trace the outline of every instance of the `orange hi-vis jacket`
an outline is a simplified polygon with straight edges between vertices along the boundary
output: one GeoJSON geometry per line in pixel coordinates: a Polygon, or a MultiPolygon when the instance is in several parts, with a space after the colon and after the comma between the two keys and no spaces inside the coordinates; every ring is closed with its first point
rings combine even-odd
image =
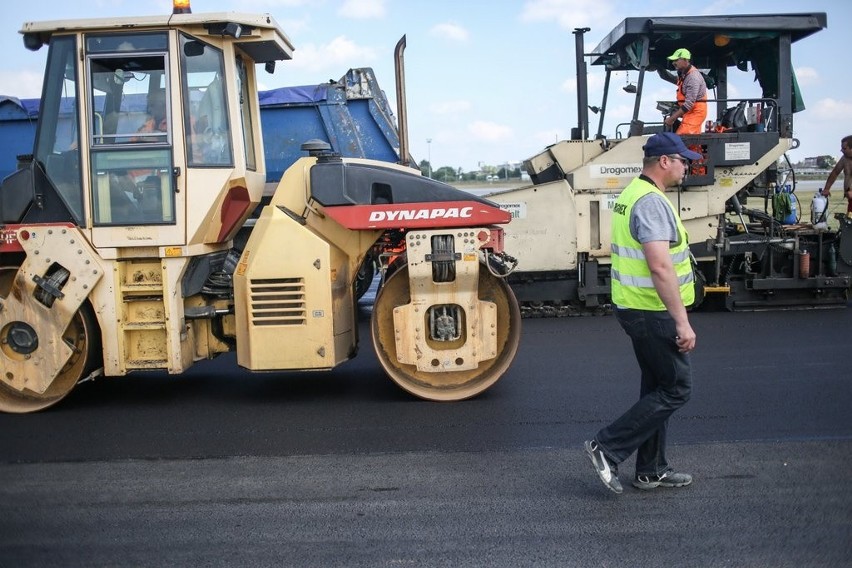
{"type": "Polygon", "coordinates": [[[682,116],[682,121],[677,130],[678,135],[689,134],[699,134],[703,131],[703,127],[707,114],[707,91],[703,78],[697,68],[691,66],[686,74],[678,77],[677,84],[677,101],[679,106],[683,107],[686,100],[683,86],[686,76],[695,73],[701,80],[701,86],[697,98],[690,109],[682,116]]]}

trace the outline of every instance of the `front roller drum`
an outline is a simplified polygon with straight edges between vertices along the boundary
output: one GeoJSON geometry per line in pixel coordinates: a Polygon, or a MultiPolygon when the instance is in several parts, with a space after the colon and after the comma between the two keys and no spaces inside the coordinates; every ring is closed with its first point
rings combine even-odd
{"type": "MultiPolygon", "coordinates": [[[[18,377],[11,376],[10,365],[0,365],[0,411],[10,413],[23,413],[34,412],[56,404],[70,392],[80,379],[84,378],[100,362],[100,333],[94,313],[90,305],[84,302],[72,318],[60,339],[72,350],[72,355],[44,392],[17,387],[18,377]]],[[[0,361],[25,358],[40,348],[44,349],[48,342],[38,336],[36,322],[7,321],[0,317],[0,361]]],[[[14,278],[18,271],[18,267],[0,267],[0,303],[12,293],[14,278]]]]}
{"type": "MultiPolygon", "coordinates": [[[[465,370],[442,370],[438,372],[427,372],[420,370],[413,364],[401,363],[397,353],[396,331],[394,327],[394,309],[409,304],[411,300],[408,267],[406,266],[393,273],[379,290],[374,304],[371,323],[372,339],[379,361],[392,380],[405,390],[421,398],[436,401],[455,401],[474,397],[491,387],[506,371],[514,359],[520,339],[521,317],[517,300],[505,280],[490,273],[484,266],[480,266],[477,293],[480,300],[493,303],[496,309],[496,357],[479,362],[477,368],[465,370]]],[[[424,315],[423,325],[427,328],[434,329],[433,317],[424,315]]],[[[399,330],[403,333],[414,334],[416,330],[399,330]]],[[[455,346],[451,340],[447,346],[455,346]]]]}

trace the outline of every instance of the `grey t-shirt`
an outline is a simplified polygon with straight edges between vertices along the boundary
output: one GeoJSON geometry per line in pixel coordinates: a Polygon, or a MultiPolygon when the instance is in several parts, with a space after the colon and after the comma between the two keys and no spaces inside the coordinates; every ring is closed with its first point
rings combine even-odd
{"type": "Polygon", "coordinates": [[[665,197],[655,193],[650,193],[637,200],[632,209],[630,223],[631,236],[640,243],[655,241],[667,241],[671,243],[677,243],[679,239],[676,222],[671,208],[665,197]]]}

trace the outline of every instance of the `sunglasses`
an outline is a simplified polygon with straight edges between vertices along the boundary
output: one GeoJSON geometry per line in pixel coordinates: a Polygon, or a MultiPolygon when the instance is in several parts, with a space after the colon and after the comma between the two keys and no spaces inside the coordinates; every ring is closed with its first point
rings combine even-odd
{"type": "Polygon", "coordinates": [[[688,167],[689,163],[688,159],[678,155],[667,155],[666,157],[673,160],[677,160],[681,162],[682,163],[684,167],[688,167]]]}

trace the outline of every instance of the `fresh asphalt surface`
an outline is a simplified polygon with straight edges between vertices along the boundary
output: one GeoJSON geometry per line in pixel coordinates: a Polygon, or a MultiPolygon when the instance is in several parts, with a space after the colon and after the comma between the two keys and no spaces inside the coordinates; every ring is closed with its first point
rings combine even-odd
{"type": "Polygon", "coordinates": [[[629,486],[633,460],[622,465],[623,494],[617,497],[600,483],[582,452],[582,442],[631,404],[638,393],[638,376],[629,343],[612,316],[525,321],[520,350],[507,375],[482,397],[461,403],[428,403],[411,398],[386,379],[372,351],[364,306],[360,355],[332,372],[251,374],[237,367],[233,355],[200,364],[184,375],[144,374],[83,384],[54,409],[33,415],[0,417],[0,566],[663,566],[832,567],[852,565],[852,342],[852,306],[845,310],[751,313],[694,313],[691,318],[698,335],[692,400],[670,420],[670,462],[696,478],[691,487],[642,493],[629,486]]]}

